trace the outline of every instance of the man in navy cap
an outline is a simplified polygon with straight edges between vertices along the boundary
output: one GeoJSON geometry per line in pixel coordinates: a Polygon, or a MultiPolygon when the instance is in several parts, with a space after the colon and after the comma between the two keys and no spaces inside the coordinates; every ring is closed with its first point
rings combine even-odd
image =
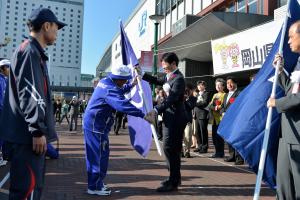
{"type": "Polygon", "coordinates": [[[86,161],[88,177],[88,194],[97,195],[110,195],[111,191],[103,182],[107,172],[109,156],[109,144],[108,135],[113,124],[114,119],[112,114],[114,110],[130,115],[143,118],[149,122],[154,123],[154,119],[147,115],[145,116],[143,112],[130,103],[130,100],[126,99],[124,95],[126,93],[136,84],[136,80],[132,83],[127,83],[130,78],[131,80],[131,71],[129,67],[125,66],[121,66],[117,67],[113,67],[110,75],[100,81],[94,91],[85,111],[83,128],[84,128],[86,155],[86,161]]]}
{"type": "Polygon", "coordinates": [[[54,44],[57,36],[57,31],[66,25],[58,20],[51,10],[44,8],[39,8],[32,11],[27,23],[30,33],[29,39],[24,41],[16,50],[13,55],[4,102],[0,123],[1,130],[0,135],[0,139],[5,140],[7,156],[11,162],[10,169],[10,177],[9,200],[17,200],[30,198],[36,200],[41,198],[45,172],[45,153],[47,148],[47,144],[58,139],[54,127],[54,117],[51,113],[52,109],[51,97],[49,80],[46,63],[48,58],[43,50],[48,46],[54,44]]]}

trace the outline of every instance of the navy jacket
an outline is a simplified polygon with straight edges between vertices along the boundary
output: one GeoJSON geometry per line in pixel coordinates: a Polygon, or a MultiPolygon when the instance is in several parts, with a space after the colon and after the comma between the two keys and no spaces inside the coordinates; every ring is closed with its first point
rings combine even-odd
{"type": "Polygon", "coordinates": [[[57,137],[54,127],[54,119],[50,91],[46,62],[49,58],[45,55],[44,51],[36,39],[30,38],[29,40],[25,40],[16,50],[13,55],[11,65],[2,113],[0,120],[0,139],[13,143],[26,144],[32,144],[32,136],[38,136],[45,135],[47,142],[55,141],[57,137]]]}
{"type": "Polygon", "coordinates": [[[113,114],[114,110],[130,115],[143,118],[145,114],[140,110],[130,103],[130,100],[126,99],[124,95],[125,93],[129,92],[132,87],[132,84],[125,84],[123,88],[117,87],[115,83],[108,76],[100,81],[94,91],[85,111],[84,118],[84,126],[83,124],[84,129],[97,133],[103,134],[109,132],[113,123],[113,114]]]}

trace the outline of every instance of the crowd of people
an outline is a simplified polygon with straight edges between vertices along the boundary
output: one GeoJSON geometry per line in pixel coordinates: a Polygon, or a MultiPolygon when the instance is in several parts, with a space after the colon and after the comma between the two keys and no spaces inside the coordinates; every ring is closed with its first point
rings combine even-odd
{"type": "MultiPolygon", "coordinates": [[[[236,150],[234,150],[228,143],[229,156],[225,158],[224,149],[224,139],[217,134],[218,125],[222,119],[230,105],[232,104],[240,92],[237,87],[237,80],[233,77],[227,77],[226,80],[218,77],[215,82],[215,88],[217,93],[213,94],[206,90],[207,84],[205,81],[201,80],[197,81],[196,85],[188,83],[186,85],[184,97],[185,113],[187,116],[187,124],[184,130],[182,157],[191,158],[190,151],[194,149],[193,151],[201,154],[208,152],[209,145],[208,134],[208,124],[212,124],[212,139],[215,153],[210,156],[213,158],[224,158],[224,161],[229,162],[233,162],[237,165],[245,164],[242,158],[236,150]]],[[[154,105],[158,105],[166,99],[167,95],[163,88],[157,86],[156,91],[156,97],[154,101],[154,105]]],[[[163,116],[158,115],[157,132],[159,141],[163,139],[163,116]]]]}
{"type": "MultiPolygon", "coordinates": [[[[175,53],[166,53],[162,55],[161,61],[165,76],[159,77],[142,72],[140,67],[136,66],[137,76],[132,77],[131,70],[127,65],[113,66],[111,74],[99,81],[89,102],[79,101],[75,95],[70,102],[62,99],[52,99],[46,62],[48,58],[44,51],[46,47],[54,43],[57,36],[57,31],[67,25],[58,20],[52,11],[46,7],[33,10],[28,20],[28,24],[30,35],[15,51],[11,60],[4,59],[0,61],[0,148],[4,144],[3,156],[10,160],[10,177],[9,200],[29,199],[37,200],[41,198],[45,174],[45,158],[48,144],[58,139],[55,129],[55,122],[61,123],[65,117],[70,131],[77,130],[77,124],[78,116],[83,113],[83,128],[85,144],[88,184],[87,193],[93,195],[111,195],[111,190],[104,182],[108,170],[109,154],[109,133],[116,117],[114,131],[117,136],[125,115],[130,115],[141,118],[152,124],[157,126],[158,139],[162,141],[169,173],[169,177],[158,186],[156,192],[167,192],[176,191],[181,184],[181,157],[191,158],[190,152],[192,148],[199,153],[207,153],[209,148],[208,124],[212,123],[212,139],[214,147],[212,158],[223,158],[227,162],[234,162],[237,166],[245,163],[239,152],[229,145],[229,156],[225,157],[224,147],[225,143],[223,139],[217,132],[218,127],[231,104],[233,104],[239,93],[237,82],[234,77],[220,78],[215,79],[215,93],[207,91],[207,83],[202,80],[197,81],[196,85],[186,84],[184,77],[178,67],[179,59],[175,53]],[[138,79],[142,79],[152,84],[159,85],[153,109],[146,114],[132,104],[124,95],[137,84],[138,79]]],[[[279,55],[275,58],[275,63],[280,62],[280,86],[286,91],[286,96],[279,99],[270,98],[267,105],[275,108],[283,114],[282,123],[282,137],[279,147],[278,175],[277,179],[278,185],[277,191],[279,199],[300,199],[298,189],[300,185],[299,178],[299,141],[299,83],[293,85],[283,70],[283,57],[279,55]],[[298,91],[293,91],[296,86],[298,91]]],[[[300,53],[300,22],[296,22],[290,29],[289,36],[289,43],[293,52],[300,53]]],[[[300,60],[295,69],[300,69],[300,60]]],[[[0,158],[0,166],[5,161],[0,158]]]]}
{"type": "Polygon", "coordinates": [[[53,105],[53,115],[54,113],[55,122],[58,122],[60,125],[65,118],[69,127],[69,131],[77,131],[78,117],[82,118],[83,115],[85,111],[87,105],[87,101],[85,100],[79,100],[77,96],[73,96],[71,100],[69,101],[65,99],[64,99],[61,104],[61,100],[60,98],[54,99],[52,99],[53,105]]]}

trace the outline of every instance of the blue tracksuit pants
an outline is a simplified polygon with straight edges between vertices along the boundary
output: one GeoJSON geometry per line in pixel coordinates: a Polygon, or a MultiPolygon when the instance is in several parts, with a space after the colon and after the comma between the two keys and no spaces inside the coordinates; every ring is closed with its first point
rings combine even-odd
{"type": "Polygon", "coordinates": [[[109,143],[108,136],[109,132],[102,134],[91,132],[93,131],[84,130],[85,145],[86,153],[86,162],[88,177],[88,189],[93,190],[101,190],[103,186],[103,181],[107,173],[108,164],[109,156],[109,143]]]}

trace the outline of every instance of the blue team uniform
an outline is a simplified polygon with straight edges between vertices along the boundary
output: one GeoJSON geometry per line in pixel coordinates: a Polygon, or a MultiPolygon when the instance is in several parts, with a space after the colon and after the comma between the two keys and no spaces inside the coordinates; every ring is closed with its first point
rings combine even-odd
{"type": "Polygon", "coordinates": [[[2,74],[0,72],[0,115],[3,107],[3,103],[5,91],[6,86],[7,82],[7,78],[2,74]]]}
{"type": "MultiPolygon", "coordinates": [[[[6,87],[7,79],[4,75],[0,73],[0,116],[2,112],[3,104],[4,96],[6,87]]],[[[0,151],[2,147],[2,140],[0,140],[0,151]]]]}
{"type": "Polygon", "coordinates": [[[131,90],[132,86],[131,84],[125,84],[121,89],[114,83],[110,77],[106,77],[99,82],[89,102],[85,111],[83,127],[84,131],[86,154],[86,161],[88,176],[88,189],[93,190],[101,190],[103,187],[103,179],[105,178],[107,171],[109,155],[109,142],[108,135],[113,124],[113,111],[116,110],[134,116],[143,118],[144,116],[143,112],[130,103],[128,99],[123,95],[131,90]]]}

